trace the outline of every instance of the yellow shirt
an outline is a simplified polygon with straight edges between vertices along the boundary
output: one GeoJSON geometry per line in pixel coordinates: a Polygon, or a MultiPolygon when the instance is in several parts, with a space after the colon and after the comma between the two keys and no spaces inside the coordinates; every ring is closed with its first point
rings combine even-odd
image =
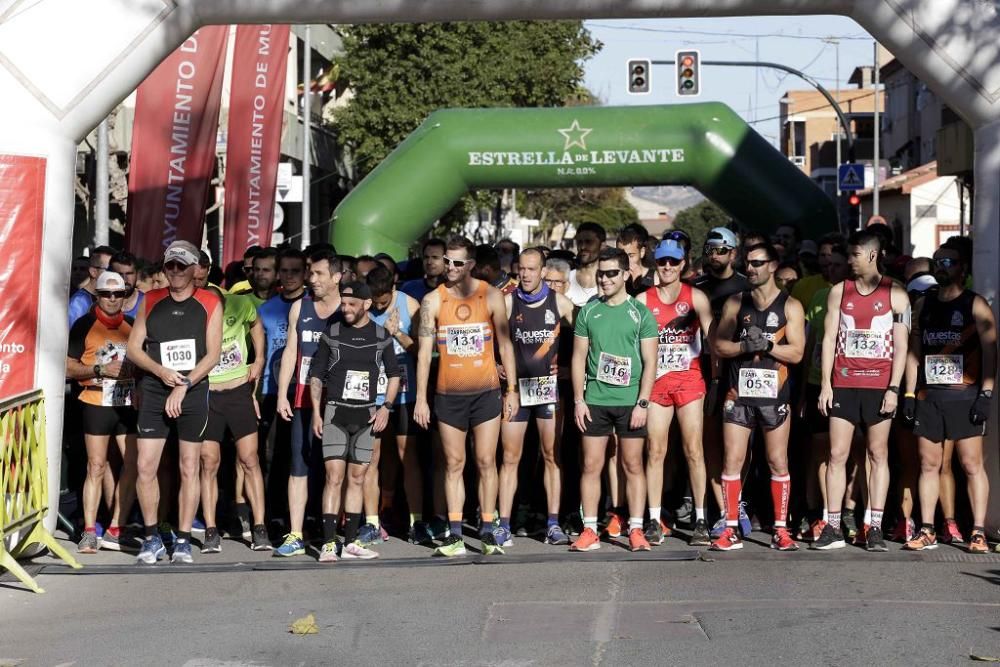
{"type": "Polygon", "coordinates": [[[829,283],[825,279],[821,274],[817,273],[803,278],[798,281],[792,289],[791,296],[799,301],[804,307],[810,304],[814,295],[822,289],[830,287],[829,283]]]}

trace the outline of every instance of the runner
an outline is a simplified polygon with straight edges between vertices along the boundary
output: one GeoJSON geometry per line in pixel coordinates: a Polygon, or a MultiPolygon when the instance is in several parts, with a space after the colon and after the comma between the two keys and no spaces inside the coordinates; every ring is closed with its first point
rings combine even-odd
{"type": "Polygon", "coordinates": [[[643,517],[646,498],[643,452],[649,402],[655,379],[658,335],[655,319],[649,309],[638,303],[625,290],[628,256],[619,249],[604,248],[600,253],[596,275],[603,296],[590,302],[579,312],[576,320],[572,372],[576,424],[583,434],[581,488],[584,530],[570,548],[574,551],[590,551],[600,548],[597,524],[602,472],[607,454],[609,436],[615,432],[627,482],[629,541],[632,551],[649,550],[650,546],[643,533],[643,517]]]}
{"type": "Polygon", "coordinates": [[[791,485],[788,466],[789,408],[790,396],[789,367],[802,359],[805,342],[804,315],[802,305],[777,286],[774,277],[778,267],[778,254],[770,243],[749,246],[746,253],[747,277],[752,289],[727,299],[713,339],[714,351],[719,358],[732,360],[729,366],[729,386],[724,407],[724,463],[721,477],[725,503],[726,529],[712,544],[712,549],[725,551],[743,548],[742,540],[737,533],[742,487],[741,477],[751,434],[758,425],[763,430],[771,481],[775,528],[771,543],[771,549],[786,551],[799,549],[786,528],[791,485]]]}
{"type": "Polygon", "coordinates": [[[443,239],[431,238],[424,242],[421,251],[424,273],[423,277],[407,281],[400,287],[401,291],[419,301],[423,299],[426,294],[434,290],[445,279],[446,266],[444,260],[446,249],[446,243],[443,239]]]}
{"type": "Polygon", "coordinates": [[[939,478],[944,440],[953,440],[968,481],[968,493],[973,515],[973,525],[968,544],[970,553],[988,553],[985,527],[990,482],[983,466],[983,443],[996,375],[996,328],[992,310],[985,298],[964,287],[971,268],[969,258],[956,247],[946,243],[934,253],[935,276],[940,286],[938,290],[928,292],[918,304],[917,324],[911,333],[903,408],[904,416],[914,424],[914,433],[918,436],[921,467],[919,486],[922,526],[918,535],[904,546],[911,550],[933,549],[938,545],[933,520],[939,494],[939,478]]]}
{"type": "MultiPolygon", "coordinates": [[[[518,472],[529,420],[533,417],[537,428],[544,469],[543,481],[547,499],[546,543],[565,546],[570,541],[558,523],[562,486],[562,472],[559,459],[559,446],[562,428],[562,412],[559,408],[558,371],[561,341],[573,323],[574,306],[568,298],[556,292],[544,283],[547,273],[541,251],[531,247],[519,255],[519,285],[515,293],[505,297],[509,326],[514,344],[520,407],[516,414],[501,426],[503,460],[499,476],[499,497],[500,527],[497,533],[497,542],[503,547],[512,546],[510,519],[518,483],[518,472]]],[[[528,494],[530,490],[524,489],[521,494],[528,494]]]]}
{"type": "Polygon", "coordinates": [[[905,290],[880,273],[878,265],[882,247],[880,237],[871,231],[863,230],[853,234],[849,240],[848,261],[853,277],[831,288],[828,300],[822,351],[822,377],[819,405],[821,413],[830,417],[830,457],[826,473],[828,522],[813,548],[825,550],[845,547],[841,524],[841,506],[846,484],[846,465],[856,427],[866,430],[868,459],[871,465],[869,476],[869,499],[871,522],[864,539],[868,551],[887,551],[881,528],[889,482],[888,439],[905,365],[910,322],[910,306],[905,290]]]}
{"type": "Polygon", "coordinates": [[[656,284],[657,272],[647,266],[647,251],[649,239],[649,235],[645,227],[637,223],[632,223],[623,227],[618,233],[616,241],[616,246],[625,252],[629,259],[629,274],[626,284],[626,290],[628,294],[635,297],[641,295],[656,284]]]}
{"type": "Polygon", "coordinates": [[[378,444],[373,435],[385,430],[399,386],[399,369],[392,347],[392,338],[367,315],[373,301],[366,283],[358,281],[341,286],[341,316],[331,320],[323,334],[309,371],[312,434],[321,439],[326,478],[322,501],[324,543],[319,556],[320,563],[337,561],[336,531],[345,474],[347,483],[344,505],[346,520],[344,529],[345,541],[342,557],[350,559],[372,559],[379,555],[362,545],[358,538],[363,506],[363,487],[368,466],[372,463],[378,444]],[[377,406],[375,401],[380,374],[383,368],[387,379],[384,404],[377,406]],[[322,404],[325,389],[325,412],[322,404]]]}
{"type": "Polygon", "coordinates": [[[253,257],[252,270],[252,294],[256,306],[259,306],[276,294],[279,283],[278,278],[277,267],[279,252],[273,248],[263,248],[253,257]]]}
{"type": "Polygon", "coordinates": [[[126,316],[134,320],[141,306],[144,296],[142,292],[136,288],[138,277],[138,259],[130,253],[123,251],[116,254],[110,261],[110,269],[121,276],[125,282],[129,294],[124,301],[122,311],[126,316]]]}
{"type": "Polygon", "coordinates": [[[711,307],[708,298],[702,291],[680,282],[688,262],[685,250],[676,240],[661,241],[654,252],[659,283],[638,297],[638,301],[650,309],[658,325],[657,366],[647,425],[648,435],[648,452],[646,468],[646,479],[649,504],[649,521],[645,536],[651,544],[660,545],[669,530],[661,520],[664,471],[671,423],[676,412],[689,473],[695,512],[695,520],[690,540],[691,545],[707,546],[710,542],[705,513],[706,489],[706,472],[702,440],[705,387],[701,369],[702,336],[710,330],[712,319],[711,307]]]}
{"type": "Polygon", "coordinates": [[[218,474],[221,458],[221,443],[228,430],[235,444],[238,462],[236,482],[237,506],[243,503],[244,492],[253,513],[253,524],[249,535],[242,536],[251,541],[251,549],[258,551],[270,550],[272,546],[265,526],[264,489],[258,454],[257,420],[259,409],[254,392],[265,362],[263,329],[252,295],[225,295],[217,288],[210,288],[223,302],[223,335],[220,361],[209,373],[209,416],[201,452],[201,503],[206,529],[201,551],[205,553],[221,553],[221,538],[216,521],[216,509],[218,501],[218,474]],[[252,341],[254,361],[249,364],[248,334],[252,341]]]}
{"type": "Polygon", "coordinates": [[[606,240],[606,231],[600,225],[590,222],[585,222],[578,225],[574,239],[577,255],[577,268],[569,273],[569,286],[566,295],[577,307],[582,307],[594,297],[598,295],[599,289],[596,273],[598,269],[598,258],[606,240]]]}
{"type": "Polygon", "coordinates": [[[115,251],[107,246],[98,246],[91,252],[89,260],[88,279],[79,289],[72,293],[68,304],[69,326],[72,327],[75,321],[91,310],[96,298],[96,281],[103,271],[108,269],[111,258],[115,255],[115,251]]]}
{"type": "Polygon", "coordinates": [[[312,294],[292,304],[288,317],[287,339],[280,366],[277,391],[277,412],[284,420],[292,422],[290,470],[288,481],[289,532],[274,553],[281,557],[304,555],[303,524],[308,495],[308,481],[310,469],[319,462],[321,441],[312,430],[313,412],[308,390],[310,365],[329,322],[340,309],[341,303],[339,288],[342,274],[340,258],[329,249],[322,249],[309,256],[308,279],[312,294]],[[293,393],[289,392],[293,379],[297,382],[293,393]]]}
{"type": "Polygon", "coordinates": [[[95,554],[98,548],[120,550],[120,522],[122,509],[130,510],[135,498],[136,462],[136,416],[133,404],[134,382],[130,363],[125,361],[125,351],[133,319],[123,314],[122,307],[128,293],[127,284],[121,275],[105,270],[96,281],[97,301],[92,309],[77,320],[70,331],[66,367],[67,378],[78,381],[82,389],[78,398],[82,405],[82,423],[87,455],[87,474],[83,489],[84,532],[78,547],[80,553],[95,554]],[[125,463],[120,471],[113,471],[113,478],[117,479],[112,496],[105,499],[112,510],[110,525],[99,539],[96,533],[96,520],[105,477],[108,472],[108,445],[113,436],[125,463]]]}
{"type": "Polygon", "coordinates": [[[179,441],[180,484],[178,533],[171,558],[172,562],[192,563],[190,533],[198,503],[200,450],[208,417],[208,373],[219,362],[222,336],[222,307],[216,294],[194,287],[194,268],[198,261],[198,249],[187,241],[174,241],[166,250],[163,263],[170,287],[148,292],[128,339],[127,358],[146,374],[140,382],[141,400],[138,415],[138,473],[137,490],[145,525],[145,538],[137,561],[153,565],[167,552],[156,529],[159,494],[157,471],[168,434],[175,430],[179,441]]]}
{"type": "Polygon", "coordinates": [[[510,387],[517,387],[516,367],[507,322],[503,295],[495,288],[472,277],[474,244],[466,237],[454,236],[447,242],[446,281],[423,299],[420,310],[417,392],[413,418],[423,428],[430,428],[431,410],[427,401],[432,349],[436,345],[440,359],[434,406],[445,458],[445,488],[450,534],[433,554],[448,557],[464,555],[466,550],[462,535],[462,515],[465,499],[463,478],[467,433],[472,431],[479,478],[480,534],[484,555],[504,554],[493,533],[493,525],[497,496],[497,471],[495,458],[501,418],[509,420],[519,408],[517,391],[509,389],[502,400],[494,348],[494,336],[510,387]]]}

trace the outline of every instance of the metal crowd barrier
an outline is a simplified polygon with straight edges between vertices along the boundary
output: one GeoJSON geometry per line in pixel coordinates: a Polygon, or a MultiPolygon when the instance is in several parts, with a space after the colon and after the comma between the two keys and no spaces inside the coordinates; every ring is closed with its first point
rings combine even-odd
{"type": "Polygon", "coordinates": [[[26,586],[38,594],[44,592],[17,561],[17,557],[24,554],[34,545],[42,545],[73,568],[82,567],[55,539],[43,526],[43,519],[49,510],[48,469],[45,435],[45,410],[43,392],[39,389],[0,401],[0,491],[2,498],[0,505],[0,567],[12,573],[26,586]]]}

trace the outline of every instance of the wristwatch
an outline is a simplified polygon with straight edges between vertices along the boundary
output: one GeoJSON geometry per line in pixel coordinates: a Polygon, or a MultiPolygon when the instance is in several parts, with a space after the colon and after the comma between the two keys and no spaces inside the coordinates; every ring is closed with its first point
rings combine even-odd
{"type": "Polygon", "coordinates": [[[636,405],[640,408],[645,409],[649,408],[649,400],[645,399],[639,399],[636,405]]]}
{"type": "Polygon", "coordinates": [[[103,377],[103,370],[101,364],[96,364],[93,366],[93,370],[95,377],[99,379],[103,377]]]}
{"type": "Polygon", "coordinates": [[[184,376],[181,382],[189,388],[193,385],[191,381],[188,377],[184,376]]]}
{"type": "Polygon", "coordinates": [[[898,395],[899,391],[899,387],[895,385],[891,385],[887,387],[887,391],[891,392],[898,395]]]}

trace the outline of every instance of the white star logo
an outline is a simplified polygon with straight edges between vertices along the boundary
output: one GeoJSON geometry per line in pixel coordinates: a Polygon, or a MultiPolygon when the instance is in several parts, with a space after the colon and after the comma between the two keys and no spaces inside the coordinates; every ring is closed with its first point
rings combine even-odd
{"type": "Polygon", "coordinates": [[[568,128],[558,130],[558,132],[564,136],[566,140],[563,150],[568,150],[574,146],[579,146],[582,150],[587,150],[584,139],[593,129],[584,129],[580,127],[578,120],[574,119],[572,125],[568,128]]]}

